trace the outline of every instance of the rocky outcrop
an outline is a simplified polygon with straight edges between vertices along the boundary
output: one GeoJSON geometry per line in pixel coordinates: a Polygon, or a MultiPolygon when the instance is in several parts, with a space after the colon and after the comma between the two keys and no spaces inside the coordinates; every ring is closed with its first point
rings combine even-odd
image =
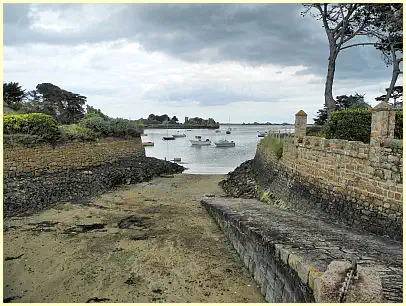
{"type": "Polygon", "coordinates": [[[255,176],[252,165],[253,160],[248,160],[240,165],[233,171],[228,173],[227,177],[219,183],[219,184],[229,196],[235,197],[248,198],[257,198],[257,187],[255,179],[255,176]]]}
{"type": "Polygon", "coordinates": [[[156,158],[146,157],[126,157],[115,161],[98,166],[91,166],[84,169],[69,170],[46,174],[38,176],[23,176],[4,179],[4,213],[5,217],[31,214],[51,207],[57,203],[65,201],[78,202],[83,202],[90,197],[100,194],[107,191],[116,186],[123,184],[131,184],[151,180],[154,176],[158,176],[162,174],[172,174],[182,172],[185,168],[177,164],[161,160],[156,158]]]}

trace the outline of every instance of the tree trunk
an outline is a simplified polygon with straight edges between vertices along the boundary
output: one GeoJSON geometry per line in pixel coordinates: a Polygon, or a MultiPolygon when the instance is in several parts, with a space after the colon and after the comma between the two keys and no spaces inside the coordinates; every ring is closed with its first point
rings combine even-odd
{"type": "Polygon", "coordinates": [[[400,61],[401,60],[396,58],[396,53],[392,46],[391,50],[392,55],[393,69],[391,82],[389,87],[384,101],[387,102],[388,102],[392,94],[394,88],[396,84],[397,79],[400,73],[400,69],[399,67],[400,61]]]}
{"type": "Polygon", "coordinates": [[[329,119],[331,114],[335,109],[335,105],[336,103],[333,97],[332,89],[333,85],[335,70],[336,59],[338,54],[338,53],[335,48],[330,48],[330,55],[328,59],[328,68],[325,86],[325,104],[327,109],[328,117],[329,119]]]}

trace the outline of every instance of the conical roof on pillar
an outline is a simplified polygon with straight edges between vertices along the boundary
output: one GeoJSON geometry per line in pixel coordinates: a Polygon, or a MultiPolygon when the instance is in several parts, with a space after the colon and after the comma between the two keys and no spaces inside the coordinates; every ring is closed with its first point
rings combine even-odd
{"type": "Polygon", "coordinates": [[[299,116],[307,116],[307,114],[302,110],[300,110],[294,115],[299,116]]]}

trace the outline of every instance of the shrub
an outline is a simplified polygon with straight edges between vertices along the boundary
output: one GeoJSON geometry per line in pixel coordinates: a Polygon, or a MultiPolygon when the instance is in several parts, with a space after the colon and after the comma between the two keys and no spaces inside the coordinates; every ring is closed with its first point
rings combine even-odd
{"type": "Polygon", "coordinates": [[[271,136],[272,135],[267,135],[261,140],[259,144],[264,148],[271,151],[277,158],[278,159],[280,159],[282,157],[283,151],[283,139],[280,140],[276,138],[271,136]]]}
{"type": "Polygon", "coordinates": [[[325,127],[320,125],[315,125],[306,128],[306,135],[311,136],[325,137],[326,136],[325,127]]]}
{"type": "Polygon", "coordinates": [[[398,139],[403,139],[403,111],[397,111],[396,114],[395,120],[395,124],[394,137],[398,139]]]}
{"type": "Polygon", "coordinates": [[[111,134],[111,127],[109,121],[102,118],[98,116],[93,116],[82,119],[78,124],[82,127],[90,129],[98,135],[103,137],[110,136],[111,134]]]}
{"type": "Polygon", "coordinates": [[[137,122],[124,119],[120,118],[114,119],[104,119],[98,116],[90,116],[83,119],[79,123],[81,127],[87,128],[93,131],[98,135],[103,137],[112,136],[120,137],[129,136],[140,136],[142,129],[142,125],[137,122]]]}
{"type": "Polygon", "coordinates": [[[126,120],[127,119],[116,118],[118,119],[113,119],[111,120],[111,124],[112,132],[114,136],[138,136],[141,134],[142,130],[142,125],[134,121],[126,120]]]}
{"type": "Polygon", "coordinates": [[[77,124],[72,124],[70,125],[65,125],[59,126],[60,134],[60,141],[64,142],[65,141],[72,140],[91,141],[96,140],[97,136],[95,132],[88,128],[80,126],[77,124]]]}
{"type": "Polygon", "coordinates": [[[328,124],[326,132],[326,138],[335,139],[343,139],[353,141],[361,141],[365,143],[369,143],[370,138],[371,118],[371,112],[365,109],[347,109],[349,110],[336,111],[331,114],[331,118],[328,124]]]}
{"type": "Polygon", "coordinates": [[[32,113],[28,114],[7,114],[3,116],[4,134],[27,134],[34,135],[38,136],[38,141],[43,141],[55,142],[60,134],[57,124],[56,120],[51,116],[46,114],[38,113],[32,113]]]}

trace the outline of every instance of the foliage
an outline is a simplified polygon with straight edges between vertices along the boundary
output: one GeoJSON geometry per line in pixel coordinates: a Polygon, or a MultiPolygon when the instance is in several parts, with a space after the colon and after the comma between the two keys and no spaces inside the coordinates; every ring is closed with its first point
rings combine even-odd
{"type": "Polygon", "coordinates": [[[178,123],[179,120],[178,119],[176,116],[173,116],[170,121],[170,123],[174,123],[174,124],[178,123]]]}
{"type": "MultiPolygon", "coordinates": [[[[335,102],[335,109],[337,110],[352,109],[368,109],[372,107],[369,104],[364,101],[364,95],[361,95],[357,93],[355,95],[351,95],[349,96],[345,95],[337,96],[335,102]]],[[[322,109],[318,110],[317,117],[313,119],[316,125],[324,125],[327,121],[328,116],[327,115],[327,109],[325,105],[322,109]]]]}
{"type": "Polygon", "coordinates": [[[112,119],[104,119],[98,116],[91,116],[81,120],[78,125],[89,129],[96,133],[99,136],[103,137],[114,136],[118,137],[125,136],[140,136],[140,131],[142,126],[137,122],[124,119],[120,118],[112,119]]]}
{"type": "Polygon", "coordinates": [[[388,102],[391,98],[395,99],[393,104],[397,109],[402,107],[397,103],[396,98],[402,95],[403,91],[399,92],[399,87],[396,92],[396,83],[399,76],[402,73],[400,64],[403,60],[403,5],[399,3],[390,3],[392,4],[380,5],[377,4],[372,6],[375,14],[377,17],[372,27],[369,32],[370,36],[379,39],[374,47],[380,51],[387,66],[392,66],[392,75],[390,84],[386,91],[386,95],[377,98],[382,98],[382,101],[388,102]]]}
{"type": "Polygon", "coordinates": [[[3,116],[3,130],[4,134],[30,134],[39,136],[43,140],[51,142],[55,142],[58,137],[60,133],[58,128],[57,123],[51,116],[45,114],[35,113],[29,114],[11,114],[3,116]]]}
{"type": "Polygon", "coordinates": [[[97,109],[89,105],[86,105],[86,115],[83,117],[86,118],[97,116],[100,117],[104,119],[109,119],[109,117],[103,113],[102,113],[100,109],[97,109]]]}
{"type": "Polygon", "coordinates": [[[169,116],[167,114],[159,115],[150,114],[147,120],[151,122],[152,123],[158,123],[169,122],[170,120],[169,116]]]}
{"type": "Polygon", "coordinates": [[[371,112],[365,109],[345,109],[347,110],[336,111],[332,113],[330,120],[327,126],[326,138],[335,139],[343,139],[355,141],[361,141],[365,143],[369,143],[370,136],[371,118],[371,112]]]}
{"type": "Polygon", "coordinates": [[[403,111],[397,111],[396,114],[395,120],[395,124],[394,137],[398,139],[403,139],[403,111]]]}
{"type": "Polygon", "coordinates": [[[110,121],[111,129],[112,136],[139,136],[140,134],[140,128],[141,126],[136,122],[125,119],[119,118],[108,120],[110,121]]]}
{"type": "Polygon", "coordinates": [[[337,57],[342,50],[361,45],[374,45],[374,43],[369,43],[361,38],[367,38],[368,31],[374,23],[376,16],[376,12],[372,9],[372,5],[368,4],[346,3],[339,3],[323,4],[315,3],[313,4],[304,4],[304,9],[301,14],[303,15],[309,15],[321,21],[327,37],[329,45],[328,67],[324,93],[326,110],[329,114],[335,110],[335,102],[332,94],[336,62],[337,57]],[[358,39],[358,43],[350,43],[353,39],[358,39]]]}
{"type": "Polygon", "coordinates": [[[384,101],[387,99],[389,104],[391,104],[395,107],[393,108],[402,108],[403,102],[403,86],[399,85],[401,86],[395,86],[389,96],[388,98],[388,94],[389,88],[387,88],[385,89],[387,93],[378,97],[375,98],[376,101],[384,101]],[[389,101],[391,99],[393,99],[393,101],[389,101]]]}
{"type": "Polygon", "coordinates": [[[27,94],[25,90],[21,88],[21,87],[18,82],[10,82],[8,83],[3,83],[3,101],[11,108],[15,110],[19,110],[22,106],[23,104],[23,100],[26,98],[27,94]]]}
{"type": "Polygon", "coordinates": [[[315,125],[316,126],[307,127],[306,130],[306,135],[310,136],[325,137],[326,135],[325,128],[323,126],[315,125]]]}
{"type": "Polygon", "coordinates": [[[88,128],[83,127],[77,124],[73,124],[69,125],[63,125],[59,126],[60,134],[59,141],[63,142],[71,140],[91,141],[96,140],[97,136],[95,132],[88,128]]]}
{"type": "Polygon", "coordinates": [[[92,116],[87,118],[83,118],[79,123],[80,126],[87,128],[93,131],[94,132],[99,136],[105,137],[111,135],[111,127],[109,121],[102,118],[98,116],[92,116]]]}
{"type": "Polygon", "coordinates": [[[24,108],[26,112],[38,112],[50,115],[56,119],[58,123],[65,124],[77,123],[84,115],[84,106],[86,101],[86,97],[62,89],[50,83],[43,83],[37,85],[35,90],[30,91],[28,94],[28,100],[24,108]]]}
{"type": "Polygon", "coordinates": [[[280,159],[282,157],[283,153],[283,139],[278,139],[269,135],[267,135],[261,140],[259,144],[264,148],[271,151],[277,158],[278,159],[280,159]]]}

